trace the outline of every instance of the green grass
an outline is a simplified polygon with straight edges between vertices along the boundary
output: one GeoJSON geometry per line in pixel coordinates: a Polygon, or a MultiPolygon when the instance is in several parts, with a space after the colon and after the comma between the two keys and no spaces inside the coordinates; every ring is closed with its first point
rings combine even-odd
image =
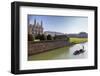
{"type": "Polygon", "coordinates": [[[87,42],[88,40],[88,38],[70,38],[70,42],[73,43],[77,44],[78,43],[87,42]]]}
{"type": "Polygon", "coordinates": [[[35,39],[34,42],[39,42],[40,40],[39,39],[35,39]]]}

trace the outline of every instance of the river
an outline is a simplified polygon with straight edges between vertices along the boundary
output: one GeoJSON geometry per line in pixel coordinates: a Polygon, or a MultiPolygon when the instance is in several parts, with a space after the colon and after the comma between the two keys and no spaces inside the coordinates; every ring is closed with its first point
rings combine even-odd
{"type": "Polygon", "coordinates": [[[28,60],[50,60],[63,59],[74,59],[87,58],[88,54],[87,52],[88,52],[87,48],[88,50],[88,42],[86,42],[84,43],[76,44],[69,47],[64,47],[56,49],[42,53],[34,55],[28,57],[28,60]],[[84,46],[85,52],[77,55],[73,55],[73,53],[77,50],[81,49],[82,47],[83,46],[84,46]]]}

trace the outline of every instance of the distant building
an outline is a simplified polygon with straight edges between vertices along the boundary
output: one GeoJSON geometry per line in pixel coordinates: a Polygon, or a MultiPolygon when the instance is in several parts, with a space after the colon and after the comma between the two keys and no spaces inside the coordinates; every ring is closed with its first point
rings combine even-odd
{"type": "Polygon", "coordinates": [[[79,35],[80,38],[87,38],[88,36],[89,35],[85,32],[80,32],[79,35]]]}
{"type": "Polygon", "coordinates": [[[80,32],[79,34],[74,33],[72,34],[65,34],[69,37],[75,38],[73,37],[82,38],[87,38],[88,37],[88,33],[84,32],[80,32]]]}
{"type": "Polygon", "coordinates": [[[55,38],[55,40],[69,40],[69,37],[66,35],[56,35],[55,38]]]}
{"type": "Polygon", "coordinates": [[[37,23],[35,18],[34,23],[35,24],[29,24],[28,27],[28,34],[31,34],[35,36],[39,34],[43,34],[43,25],[42,21],[41,21],[40,25],[38,21],[37,23]]]}
{"type": "Polygon", "coordinates": [[[73,37],[71,38],[78,37],[78,34],[73,34],[75,33],[71,34],[65,34],[69,37],[73,37]]]}
{"type": "Polygon", "coordinates": [[[47,35],[55,36],[56,35],[64,35],[64,33],[57,32],[49,31],[45,31],[44,34],[47,35]]]}
{"type": "Polygon", "coordinates": [[[54,37],[56,35],[64,35],[64,33],[51,31],[45,31],[44,33],[43,28],[43,22],[41,20],[41,23],[37,22],[35,18],[34,23],[35,24],[29,24],[28,27],[28,34],[33,34],[31,35],[35,36],[39,34],[43,34],[47,36],[48,35],[50,35],[54,37]]]}

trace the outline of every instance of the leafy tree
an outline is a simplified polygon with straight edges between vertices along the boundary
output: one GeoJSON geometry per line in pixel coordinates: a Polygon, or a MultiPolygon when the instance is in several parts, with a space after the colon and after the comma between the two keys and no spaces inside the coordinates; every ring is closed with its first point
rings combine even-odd
{"type": "Polygon", "coordinates": [[[41,35],[39,33],[36,37],[35,35],[35,39],[40,39],[41,35]]]}
{"type": "Polygon", "coordinates": [[[68,37],[65,39],[68,41],[70,41],[70,38],[68,37]]]}
{"type": "Polygon", "coordinates": [[[47,35],[47,40],[52,40],[52,36],[51,35],[47,35]]]}
{"type": "Polygon", "coordinates": [[[40,37],[40,40],[46,40],[46,38],[44,34],[43,33],[40,37]]]}

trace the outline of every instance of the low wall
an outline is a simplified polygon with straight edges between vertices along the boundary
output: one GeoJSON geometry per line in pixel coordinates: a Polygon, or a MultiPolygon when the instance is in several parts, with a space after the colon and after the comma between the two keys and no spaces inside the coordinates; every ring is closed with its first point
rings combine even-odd
{"type": "Polygon", "coordinates": [[[30,42],[29,40],[28,45],[28,55],[31,55],[43,52],[48,51],[52,49],[54,49],[62,47],[69,45],[69,44],[70,43],[65,40],[53,40],[51,41],[46,41],[34,42],[30,42]]]}

